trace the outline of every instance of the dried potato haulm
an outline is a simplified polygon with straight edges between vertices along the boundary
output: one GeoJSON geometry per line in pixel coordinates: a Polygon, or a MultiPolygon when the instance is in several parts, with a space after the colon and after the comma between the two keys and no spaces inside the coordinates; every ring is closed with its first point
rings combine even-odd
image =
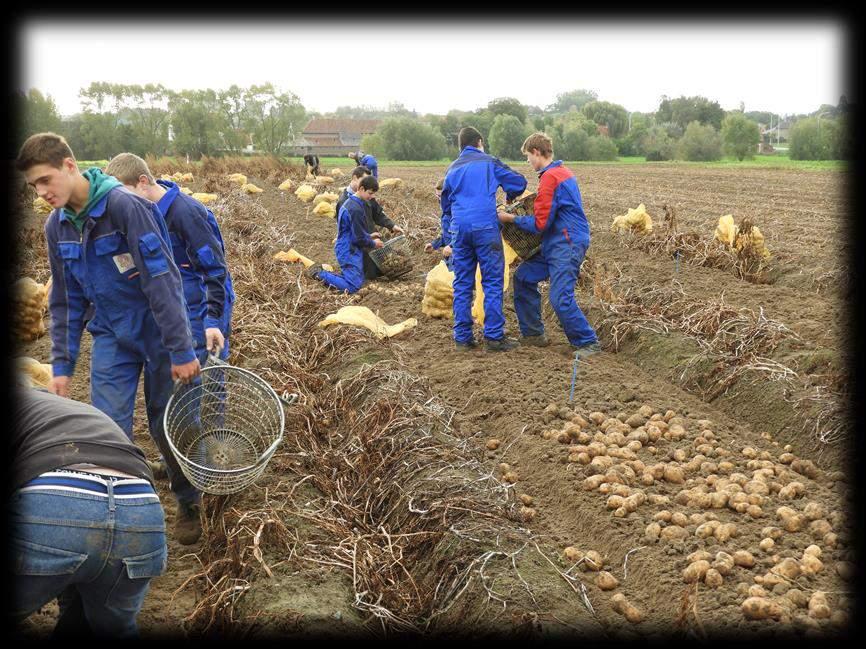
{"type": "Polygon", "coordinates": [[[427,275],[422,302],[422,313],[437,318],[453,317],[453,284],[454,274],[448,269],[444,261],[440,261],[427,275]]]}
{"type": "Polygon", "coordinates": [[[624,231],[628,231],[636,233],[647,233],[652,231],[653,224],[650,216],[646,211],[646,206],[642,203],[635,209],[629,208],[626,214],[615,217],[611,227],[611,232],[624,231]]]}
{"type": "Polygon", "coordinates": [[[47,307],[48,292],[50,284],[42,285],[31,278],[26,277],[17,281],[12,288],[13,332],[16,338],[24,342],[30,342],[37,339],[45,334],[46,330],[43,318],[47,307]]]}

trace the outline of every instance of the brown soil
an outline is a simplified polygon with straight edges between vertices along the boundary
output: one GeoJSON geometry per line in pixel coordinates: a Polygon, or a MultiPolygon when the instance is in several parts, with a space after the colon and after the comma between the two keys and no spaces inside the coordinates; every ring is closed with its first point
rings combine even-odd
{"type": "MultiPolygon", "coordinates": [[[[784,632],[792,627],[778,622],[746,620],[740,610],[746,588],[784,557],[801,558],[804,548],[815,542],[822,548],[823,571],[767,589],[775,599],[793,586],[807,593],[826,590],[833,611],[848,609],[847,586],[836,571],[843,562],[854,562],[844,522],[848,494],[840,445],[817,449],[792,407],[769,381],[741,381],[710,403],[678,381],[683,365],[699,350],[696,341],[679,334],[639,333],[628,338],[615,354],[610,350],[578,362],[573,401],[568,401],[574,366],[572,353],[549,307],[544,314],[550,348],[521,348],[504,355],[454,352],[449,321],[420,314],[425,274],[439,259],[423,253],[423,245],[437,234],[438,214],[433,190],[440,168],[383,168],[383,175],[403,178],[404,185],[379,192],[387,214],[407,229],[416,269],[399,282],[377,282],[356,296],[335,298],[318,287],[327,302],[367,305],[390,324],[416,316],[418,327],[382,344],[373,340],[343,357],[333,369],[334,379],[351,376],[364,365],[385,359],[424,379],[430,390],[455,412],[453,427],[480,450],[494,436],[502,442],[495,451],[484,451],[492,472],[500,462],[508,462],[519,477],[513,492],[532,495],[537,515],[528,525],[544,551],[564,571],[571,566],[560,555],[565,546],[599,550],[620,584],[613,592],[600,591],[589,572],[583,578],[595,615],[589,615],[580,597],[565,586],[536,553],[521,563],[521,572],[536,592],[537,602],[517,604],[504,614],[500,604],[471,611],[493,629],[498,619],[509,628],[650,636],[679,630],[697,636],[722,631],[784,632]],[[758,519],[725,508],[705,510],[676,501],[677,493],[717,470],[709,466],[686,474],[686,485],[657,480],[650,487],[632,483],[650,495],[667,496],[670,502],[640,505],[635,512],[617,518],[607,506],[608,495],[582,488],[591,467],[571,460],[569,447],[542,433],[564,429],[566,422],[543,412],[553,402],[586,417],[594,410],[623,421],[645,404],[655,413],[676,412],[687,434],[682,438],[641,445],[635,456],[647,466],[672,461],[678,448],[693,456],[703,428],[715,433],[709,463],[732,462],[733,472],[751,476],[761,458],[779,468],[775,483],[802,482],[806,495],[788,501],[770,489],[758,519]],[[715,514],[721,522],[735,522],[738,534],[725,542],[695,537],[696,523],[689,522],[684,543],[646,540],[644,530],[662,510],[692,514],[715,514]],[[756,568],[735,567],[718,588],[685,584],[682,575],[687,555],[698,549],[753,552],[756,568]],[[819,504],[838,539],[834,543],[807,525],[800,531],[784,533],[769,554],[757,548],[765,527],[782,525],[776,511],[782,504],[802,511],[808,501],[819,504]],[[611,608],[610,595],[621,592],[645,614],[643,623],[630,625],[611,608]],[[819,469],[813,480],[778,463],[786,443],[798,458],[812,458],[819,469]],[[528,623],[535,611],[544,613],[541,623],[528,623]]],[[[840,367],[840,322],[845,304],[823,275],[838,263],[845,173],[702,169],[655,165],[648,167],[586,166],[575,169],[594,234],[589,258],[616,270],[638,285],[668,284],[675,278],[691,299],[724,299],[731,307],[760,310],[798,334],[803,342],[776,350],[774,359],[794,365],[806,377],[840,367]],[[609,233],[611,218],[642,202],[660,226],[663,203],[676,205],[680,228],[711,236],[719,215],[749,216],[760,227],[775,258],[776,282],[770,286],[748,283],[723,270],[682,264],[675,275],[673,261],[630,250],[627,238],[609,233]]],[[[366,620],[353,607],[352,580],[337,569],[294,566],[270,578],[260,573],[239,608],[245,614],[257,614],[261,632],[357,632],[366,620]]],[[[154,581],[139,620],[143,633],[175,630],[197,601],[191,588],[184,589],[172,601],[172,594],[199,566],[171,537],[174,503],[161,483],[171,546],[168,573],[154,581]]],[[[333,262],[334,221],[311,214],[311,207],[264,178],[248,178],[266,191],[256,196],[274,227],[289,226],[294,233],[289,245],[318,262],[333,262]]],[[[293,451],[290,435],[266,476],[234,502],[235,508],[258,501],[279,472],[293,471],[279,456],[293,451]]],[[[842,620],[813,620],[800,608],[785,619],[801,632],[815,625],[827,632],[841,627],[842,620]]],[[[89,341],[86,333],[72,397],[86,401],[89,341]]],[[[606,315],[590,287],[578,290],[578,300],[594,324],[606,315]]],[[[153,456],[140,401],[136,413],[136,440],[153,456]]],[[[46,337],[23,347],[20,352],[47,362],[49,345],[46,337]]],[[[259,242],[263,259],[289,247],[283,239],[259,242]]],[[[31,255],[23,271],[44,282],[46,269],[31,255]]],[[[517,325],[509,292],[505,307],[508,331],[516,337],[517,325]]],[[[237,318],[248,316],[254,307],[239,295],[237,318]]],[[[44,632],[52,622],[51,613],[30,619],[44,632]]],[[[302,267],[286,264],[282,272],[297,278],[302,267]]],[[[520,167],[534,189],[537,181],[527,166],[520,167]]],[[[301,536],[315,531],[294,520],[301,536]]],[[[600,429],[592,423],[585,431],[592,438],[600,429]]],[[[233,236],[225,237],[231,262],[233,236]]]]}

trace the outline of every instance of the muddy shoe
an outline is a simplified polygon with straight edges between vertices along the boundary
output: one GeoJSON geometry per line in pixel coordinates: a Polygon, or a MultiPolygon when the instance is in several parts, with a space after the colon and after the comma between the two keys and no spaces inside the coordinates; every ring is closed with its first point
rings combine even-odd
{"type": "Polygon", "coordinates": [[[580,346],[573,346],[574,351],[581,357],[584,357],[603,351],[597,341],[580,346]]]}
{"type": "Polygon", "coordinates": [[[305,276],[312,279],[318,279],[319,273],[324,270],[322,264],[313,264],[304,271],[305,276]]]}
{"type": "Polygon", "coordinates": [[[167,468],[164,461],[161,457],[158,461],[154,461],[148,460],[146,461],[155,479],[167,479],[167,468]]]}
{"type": "Polygon", "coordinates": [[[455,342],[455,347],[456,351],[461,352],[466,352],[471,351],[478,348],[478,344],[473,340],[468,342],[455,342]]]}
{"type": "Polygon", "coordinates": [[[539,347],[545,347],[549,345],[549,341],[545,334],[540,335],[526,336],[522,336],[519,340],[520,345],[534,346],[539,347]]]}
{"type": "Polygon", "coordinates": [[[200,505],[197,503],[178,503],[174,532],[175,539],[180,543],[184,545],[190,545],[196,543],[200,537],[202,532],[200,517],[200,505]]]}
{"type": "Polygon", "coordinates": [[[494,340],[487,339],[485,343],[485,347],[487,351],[494,351],[498,352],[503,351],[509,351],[519,346],[517,342],[508,339],[503,337],[502,339],[494,340]]]}

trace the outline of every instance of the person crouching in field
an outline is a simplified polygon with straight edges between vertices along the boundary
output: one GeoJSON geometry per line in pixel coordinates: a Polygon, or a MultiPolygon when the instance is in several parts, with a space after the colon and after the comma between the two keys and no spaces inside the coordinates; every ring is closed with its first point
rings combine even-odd
{"type": "Polygon", "coordinates": [[[362,151],[359,151],[348,154],[348,157],[355,160],[357,166],[364,166],[368,168],[373,176],[373,177],[378,178],[378,163],[376,158],[370,154],[366,154],[362,151]]]}
{"type": "Polygon", "coordinates": [[[307,174],[310,174],[314,176],[318,176],[320,172],[319,169],[319,159],[317,155],[311,153],[309,148],[307,152],[303,157],[307,174]]]}
{"type": "MultiPolygon", "coordinates": [[[[425,252],[429,253],[435,250],[441,250],[441,254],[449,270],[452,270],[451,258],[452,250],[450,244],[450,236],[449,232],[450,226],[450,218],[443,213],[440,216],[441,229],[440,236],[425,245],[425,252]]],[[[438,201],[441,201],[441,197],[444,178],[440,178],[435,188],[435,193],[438,201]]]]}
{"type": "MultiPolygon", "coordinates": [[[[396,225],[385,213],[382,207],[374,198],[365,201],[365,230],[373,238],[380,237],[376,227],[382,227],[390,230],[396,234],[404,234],[403,229],[396,225]]],[[[343,191],[337,200],[336,208],[338,212],[347,199],[357,191],[359,183],[363,177],[371,175],[370,170],[364,166],[358,166],[352,171],[350,183],[343,191]]],[[[370,281],[384,275],[370,257],[369,251],[364,250],[364,277],[370,281]]]]}
{"type": "MultiPolygon", "coordinates": [[[[52,283],[49,297],[52,379],[50,391],[66,398],[77,359],[86,314],[92,306],[93,314],[86,327],[92,335],[90,386],[92,404],[113,419],[131,441],[134,409],[140,374],[145,373],[144,396],[150,433],[164,457],[171,455],[162,419],[173,389],[173,379],[188,383],[200,374],[200,364],[195,352],[183,292],[181,276],[173,260],[166,225],[158,207],[124,188],[121,182],[94,167],[82,173],[65,139],[54,133],[38,133],[25,140],[15,164],[38,194],[54,208],[46,220],[45,232],[52,283]]],[[[201,534],[199,493],[180,471],[169,475],[171,489],[179,501],[174,534],[180,543],[193,544],[201,534]]]]}
{"type": "Polygon", "coordinates": [[[513,286],[514,304],[522,336],[521,344],[544,346],[548,344],[541,316],[541,301],[537,286],[539,282],[550,279],[549,299],[571,345],[583,356],[600,351],[596,334],[577,304],[574,293],[580,267],[590,243],[589,224],[584,212],[579,188],[573,172],[563,165],[561,160],[553,161],[552,139],[543,133],[534,133],[526,139],[522,147],[528,163],[538,172],[539,182],[534,215],[516,216],[501,210],[497,214],[501,223],[512,222],[525,231],[542,235],[542,244],[540,252],[520,264],[514,275],[513,286]]]}
{"type": "Polygon", "coordinates": [[[335,248],[335,254],[341,270],[340,274],[324,271],[321,264],[315,264],[306,270],[307,276],[320,280],[326,285],[351,294],[357,292],[364,284],[363,257],[364,249],[382,248],[384,244],[378,239],[374,239],[368,234],[365,226],[366,220],[365,202],[370,200],[379,187],[378,182],[373,175],[364,177],[359,181],[357,191],[347,199],[340,209],[338,215],[338,232],[335,248]]]}
{"type": "Polygon", "coordinates": [[[60,613],[51,639],[78,637],[135,638],[138,634],[136,621],[152,578],[165,573],[168,553],[165,531],[165,514],[143,453],[110,417],[92,406],[31,386],[30,378],[23,374],[15,388],[13,425],[8,449],[12,451],[7,510],[10,527],[8,559],[12,578],[7,584],[12,594],[7,613],[18,623],[57,597],[60,613]]]}

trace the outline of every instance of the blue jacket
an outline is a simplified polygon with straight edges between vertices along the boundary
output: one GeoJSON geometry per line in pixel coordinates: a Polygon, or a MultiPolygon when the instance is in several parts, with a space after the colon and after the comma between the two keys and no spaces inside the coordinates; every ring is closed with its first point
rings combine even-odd
{"type": "Polygon", "coordinates": [[[378,164],[377,160],[372,154],[366,154],[358,161],[358,165],[365,166],[370,169],[371,173],[374,177],[378,177],[378,164]]]}
{"type": "Polygon", "coordinates": [[[177,184],[171,181],[157,180],[159,184],[166,188],[166,194],[157,202],[157,206],[164,217],[169,234],[174,260],[180,271],[191,324],[200,319],[205,328],[219,327],[225,334],[226,328],[222,318],[235,299],[230,276],[224,254],[224,245],[219,228],[213,215],[203,204],[181,192],[177,184]]]}
{"type": "Polygon", "coordinates": [[[439,249],[444,247],[450,245],[451,236],[449,231],[450,227],[451,218],[443,213],[440,217],[441,231],[441,235],[431,242],[433,249],[439,249]]]}
{"type": "Polygon", "coordinates": [[[174,365],[196,360],[187,315],[180,274],[172,259],[168,231],[157,206],[120,186],[107,194],[90,212],[80,233],[59,209],[53,210],[46,221],[45,230],[52,281],[49,300],[52,369],[55,376],[72,376],[77,359],[85,314],[91,304],[94,312],[87,329],[111,332],[121,345],[141,350],[142,337],[159,336],[174,365]]]}
{"type": "Polygon", "coordinates": [[[440,201],[444,217],[451,219],[452,226],[479,229],[498,228],[496,201],[497,188],[501,186],[509,200],[515,198],[525,191],[527,184],[526,179],[496,158],[474,147],[466,146],[447,169],[440,201]]]}
{"type": "Polygon", "coordinates": [[[359,253],[362,248],[366,249],[375,248],[375,243],[366,230],[366,212],[363,200],[352,193],[341,207],[338,216],[338,233],[335,248],[335,254],[342,267],[344,260],[349,260],[359,253]]]}
{"type": "Polygon", "coordinates": [[[542,233],[542,251],[548,250],[561,240],[570,243],[589,243],[590,239],[589,223],[583,210],[581,196],[576,179],[572,171],[562,165],[562,161],[558,160],[539,171],[539,182],[533,215],[518,216],[514,223],[523,230],[537,234],[542,233]]]}

